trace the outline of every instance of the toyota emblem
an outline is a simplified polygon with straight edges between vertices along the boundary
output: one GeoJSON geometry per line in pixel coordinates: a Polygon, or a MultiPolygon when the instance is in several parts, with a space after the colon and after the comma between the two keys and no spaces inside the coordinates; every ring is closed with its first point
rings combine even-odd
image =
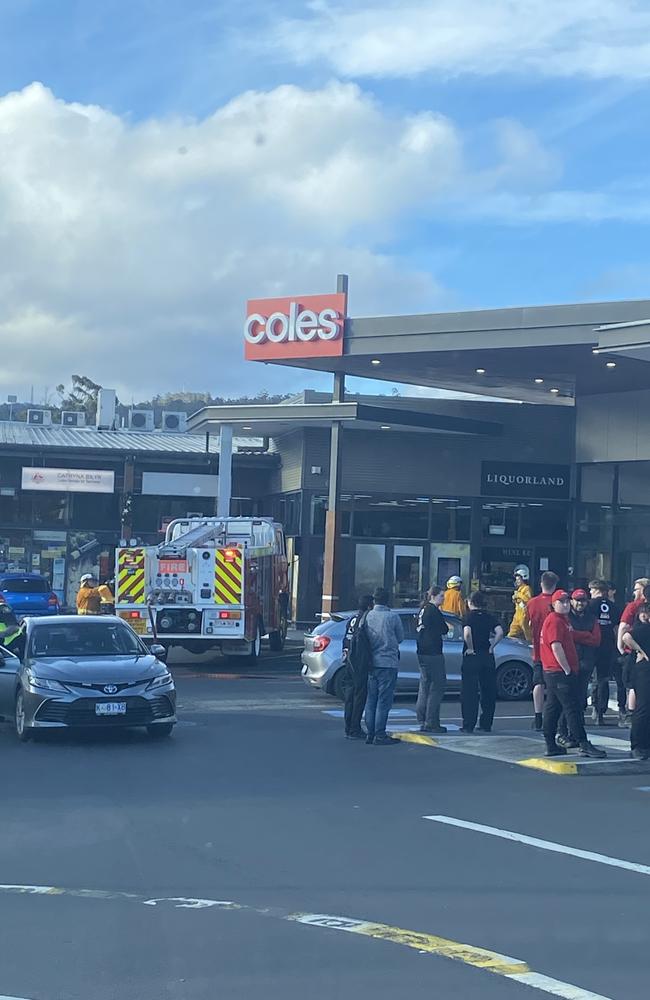
{"type": "Polygon", "coordinates": [[[118,692],[118,686],[113,684],[108,684],[110,685],[105,685],[103,689],[104,693],[110,695],[114,694],[118,692]]]}

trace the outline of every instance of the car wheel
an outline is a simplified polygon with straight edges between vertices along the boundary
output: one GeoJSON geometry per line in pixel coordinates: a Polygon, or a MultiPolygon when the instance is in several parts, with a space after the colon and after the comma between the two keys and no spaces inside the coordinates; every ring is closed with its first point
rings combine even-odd
{"type": "Polygon", "coordinates": [[[25,724],[25,715],[24,696],[21,689],[17,693],[15,707],[15,727],[16,735],[19,741],[24,742],[31,740],[32,736],[32,731],[25,724]]]}
{"type": "Polygon", "coordinates": [[[151,725],[147,727],[147,732],[150,738],[155,739],[162,739],[168,737],[173,733],[174,723],[163,724],[151,725]]]}
{"type": "Polygon", "coordinates": [[[250,665],[255,665],[260,657],[262,646],[262,634],[260,621],[258,620],[256,624],[255,636],[250,644],[250,648],[248,658],[247,658],[250,665]]]}
{"type": "Polygon", "coordinates": [[[510,701],[523,700],[531,696],[532,688],[532,670],[527,664],[520,661],[508,661],[498,668],[496,677],[497,691],[497,697],[502,700],[510,701]]]}
{"type": "Polygon", "coordinates": [[[333,679],[331,689],[334,696],[341,701],[345,701],[345,668],[343,667],[338,670],[333,679]]]}

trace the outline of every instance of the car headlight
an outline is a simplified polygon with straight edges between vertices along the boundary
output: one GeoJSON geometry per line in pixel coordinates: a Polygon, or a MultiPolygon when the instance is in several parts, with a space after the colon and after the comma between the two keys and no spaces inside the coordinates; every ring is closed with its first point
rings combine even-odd
{"type": "Polygon", "coordinates": [[[62,693],[68,693],[68,690],[65,685],[55,680],[40,677],[32,672],[30,670],[26,676],[31,687],[62,693]]]}
{"type": "Polygon", "coordinates": [[[172,674],[168,671],[154,678],[147,686],[147,690],[151,690],[153,688],[157,688],[170,685],[173,681],[172,674]]]}

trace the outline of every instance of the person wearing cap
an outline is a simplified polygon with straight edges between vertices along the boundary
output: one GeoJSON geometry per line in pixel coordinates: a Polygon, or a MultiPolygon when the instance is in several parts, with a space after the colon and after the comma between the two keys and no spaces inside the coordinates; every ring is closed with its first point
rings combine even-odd
{"type": "Polygon", "coordinates": [[[462,593],[462,579],[458,576],[454,575],[449,578],[447,582],[443,601],[440,610],[456,616],[462,619],[467,612],[467,605],[462,593]]]}
{"type": "Polygon", "coordinates": [[[617,656],[617,635],[620,616],[620,611],[608,596],[608,582],[601,579],[594,579],[588,584],[592,600],[589,607],[596,614],[601,630],[601,642],[596,654],[596,688],[592,695],[592,704],[593,708],[592,719],[599,725],[604,725],[609,701],[609,681],[612,676],[616,676],[619,716],[619,722],[626,717],[626,693],[618,667],[617,656]]]}
{"type": "Polygon", "coordinates": [[[577,678],[579,670],[579,658],[568,618],[571,608],[570,597],[566,591],[556,590],[552,596],[552,609],[542,626],[540,649],[546,685],[546,700],[543,719],[543,729],[546,746],[546,755],[550,757],[566,754],[568,749],[556,741],[557,728],[560,716],[564,711],[571,744],[577,746],[582,755],[595,758],[606,758],[606,753],[590,743],[587,738],[577,696],[577,678]]]}
{"type": "MultiPolygon", "coordinates": [[[[595,615],[589,608],[589,595],[584,589],[578,588],[571,593],[571,609],[568,620],[573,632],[573,637],[579,659],[579,670],[577,675],[576,692],[579,710],[584,714],[586,708],[589,683],[594,670],[596,650],[600,644],[600,627],[595,615]]],[[[574,746],[569,734],[566,716],[563,710],[558,723],[558,731],[557,742],[566,749],[574,746]]]]}
{"type": "Polygon", "coordinates": [[[529,582],[529,568],[523,564],[516,567],[514,572],[515,588],[512,598],[514,606],[514,613],[508,634],[508,638],[518,639],[530,643],[531,636],[527,606],[532,597],[532,593],[529,582]]]}
{"type": "Polygon", "coordinates": [[[632,600],[627,603],[621,615],[617,639],[617,648],[621,658],[621,678],[626,690],[627,699],[626,704],[626,725],[635,708],[635,691],[632,682],[632,676],[637,654],[624,643],[624,635],[630,632],[636,621],[639,609],[650,601],[650,578],[639,578],[634,583],[632,600]]]}
{"type": "Polygon", "coordinates": [[[527,612],[533,648],[533,668],[532,689],[534,712],[533,728],[538,731],[542,730],[544,699],[544,678],[540,650],[540,642],[542,626],[546,618],[552,609],[551,603],[552,595],[558,587],[559,578],[557,574],[551,571],[546,571],[541,574],[540,581],[541,593],[530,600],[527,605],[527,612]]]}
{"type": "Polygon", "coordinates": [[[81,578],[80,583],[80,587],[76,599],[77,614],[81,615],[92,615],[99,614],[102,600],[100,590],[96,585],[95,577],[91,574],[84,574],[81,578]]]}

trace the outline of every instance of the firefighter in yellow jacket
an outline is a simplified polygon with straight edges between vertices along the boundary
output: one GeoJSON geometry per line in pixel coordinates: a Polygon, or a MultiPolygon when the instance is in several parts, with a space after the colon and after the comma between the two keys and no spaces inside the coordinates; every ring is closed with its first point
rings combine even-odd
{"type": "Polygon", "coordinates": [[[81,577],[80,584],[80,588],[76,598],[77,614],[82,615],[94,615],[99,614],[102,599],[101,592],[101,588],[97,587],[96,580],[92,574],[85,574],[81,577]]]}
{"type": "Polygon", "coordinates": [[[509,638],[519,639],[527,642],[531,642],[531,633],[527,610],[528,601],[532,598],[532,592],[529,583],[529,568],[523,564],[516,567],[514,572],[515,580],[515,588],[512,598],[514,606],[514,613],[508,635],[509,638]]]}
{"type": "Polygon", "coordinates": [[[464,618],[467,612],[467,607],[466,602],[462,594],[462,579],[458,576],[451,576],[447,582],[443,602],[441,606],[441,611],[446,612],[464,618]]]}

